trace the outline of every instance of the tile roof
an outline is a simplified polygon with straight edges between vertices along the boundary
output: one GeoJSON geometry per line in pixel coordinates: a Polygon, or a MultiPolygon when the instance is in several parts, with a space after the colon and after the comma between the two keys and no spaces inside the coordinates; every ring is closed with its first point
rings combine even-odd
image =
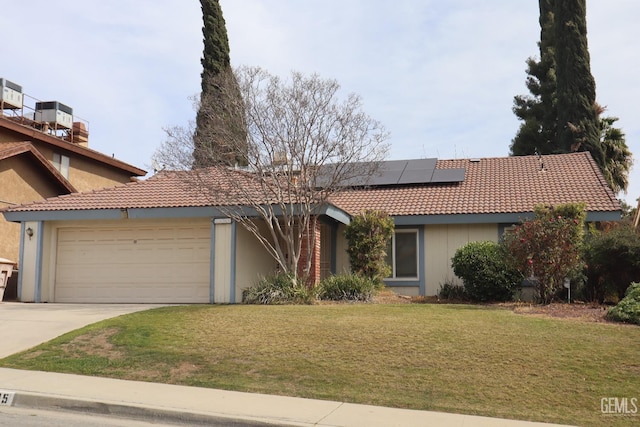
{"type": "MultiPolygon", "coordinates": [[[[394,216],[510,213],[531,212],[535,205],[542,203],[554,205],[573,202],[585,202],[589,211],[619,212],[620,205],[588,152],[572,154],[494,158],[450,160],[438,160],[436,169],[466,168],[464,181],[460,183],[373,187],[347,190],[332,197],[331,202],[351,215],[367,209],[383,210],[394,216]]],[[[194,172],[162,172],[148,179],[110,188],[56,197],[28,205],[9,208],[12,212],[75,210],[223,206],[232,206],[243,201],[242,191],[252,190],[256,196],[262,194],[258,184],[249,173],[237,171],[231,176],[214,167],[194,177],[194,172]],[[206,181],[206,187],[219,189],[207,193],[199,183],[206,181]]]]}
{"type": "Polygon", "coordinates": [[[8,211],[16,212],[87,210],[102,209],[129,209],[220,206],[233,206],[241,202],[244,192],[252,188],[257,192],[256,183],[246,172],[234,171],[232,176],[215,168],[208,168],[205,173],[196,174],[190,171],[169,171],[161,172],[148,179],[128,183],[123,185],[79,193],[55,197],[25,205],[13,207],[8,211]],[[209,190],[214,188],[218,191],[209,190]]]}
{"type": "Polygon", "coordinates": [[[588,211],[617,211],[621,209],[615,195],[606,182],[588,151],[568,154],[533,156],[519,156],[496,158],[441,160],[437,161],[437,169],[466,168],[464,181],[460,183],[402,187],[398,186],[351,190],[331,198],[334,204],[352,215],[367,209],[386,210],[391,216],[425,215],[486,214],[532,212],[535,205],[542,203],[552,205],[576,202],[585,202],[588,211]]]}

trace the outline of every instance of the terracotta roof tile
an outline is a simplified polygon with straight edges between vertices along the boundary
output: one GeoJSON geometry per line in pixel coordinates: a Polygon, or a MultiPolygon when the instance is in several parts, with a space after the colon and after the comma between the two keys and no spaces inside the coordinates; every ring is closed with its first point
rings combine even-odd
{"type": "MultiPolygon", "coordinates": [[[[589,153],[582,152],[562,155],[526,156],[495,158],[484,158],[477,161],[467,160],[438,160],[436,169],[462,168],[466,170],[464,181],[459,183],[377,187],[349,190],[332,197],[331,202],[348,213],[355,214],[367,209],[383,210],[394,216],[425,215],[485,214],[531,212],[538,203],[555,205],[573,202],[585,202],[589,211],[619,211],[620,206],[613,192],[607,185],[589,153]]],[[[12,207],[10,211],[35,211],[180,207],[229,206],[242,203],[242,191],[252,190],[256,196],[262,194],[257,182],[246,172],[237,171],[232,178],[214,167],[198,175],[198,179],[207,181],[207,187],[221,190],[208,193],[199,189],[196,181],[186,179],[194,172],[162,172],[148,179],[116,187],[58,197],[24,206],[12,207]]]]}
{"type": "Polygon", "coordinates": [[[385,187],[351,190],[331,198],[334,204],[351,214],[357,213],[367,209],[377,209],[385,211],[394,216],[405,215],[440,215],[532,212],[535,205],[542,203],[553,205],[575,202],[585,202],[588,211],[618,211],[620,207],[615,195],[606,183],[597,166],[588,152],[539,156],[520,156],[496,158],[485,158],[475,161],[467,159],[437,161],[437,169],[466,168],[464,182],[449,184],[432,184],[402,187],[385,187]]]}
{"type": "Polygon", "coordinates": [[[118,186],[94,190],[88,192],[59,196],[30,204],[11,208],[13,212],[42,211],[113,209],[157,208],[170,207],[231,206],[238,203],[247,188],[256,187],[255,182],[246,173],[239,171],[233,174],[233,179],[226,173],[221,173],[217,168],[210,168],[205,173],[195,174],[191,172],[176,172],[172,171],[162,172],[146,180],[137,181],[118,186]],[[203,188],[213,188],[212,181],[219,190],[214,194],[208,194],[203,188]],[[243,191],[233,190],[242,187],[243,191]]]}

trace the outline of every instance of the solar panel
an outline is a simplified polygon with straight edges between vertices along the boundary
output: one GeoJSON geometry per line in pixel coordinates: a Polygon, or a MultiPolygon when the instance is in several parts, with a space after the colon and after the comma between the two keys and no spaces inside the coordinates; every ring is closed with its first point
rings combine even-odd
{"type": "Polygon", "coordinates": [[[465,175],[465,168],[456,168],[454,169],[436,169],[432,178],[431,183],[449,183],[460,182],[464,181],[465,175]]]}
{"type": "Polygon", "coordinates": [[[414,184],[429,183],[431,180],[437,163],[437,159],[417,159],[415,160],[408,160],[406,167],[400,179],[398,180],[397,184],[414,184]]]}
{"type": "MultiPolygon", "coordinates": [[[[377,172],[364,183],[357,178],[353,178],[341,183],[341,185],[348,186],[358,186],[365,185],[372,186],[403,185],[438,183],[452,183],[464,181],[465,173],[465,168],[447,169],[436,169],[437,159],[433,158],[427,159],[399,160],[386,161],[380,162],[377,172]]],[[[332,165],[326,165],[322,167],[324,172],[319,174],[318,181],[319,186],[326,184],[334,166],[332,165]],[[325,173],[328,177],[324,177],[325,173]]]]}

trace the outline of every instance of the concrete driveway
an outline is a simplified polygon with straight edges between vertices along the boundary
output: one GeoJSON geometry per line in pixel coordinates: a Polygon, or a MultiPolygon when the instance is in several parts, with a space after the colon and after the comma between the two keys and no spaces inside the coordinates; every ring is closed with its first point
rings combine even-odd
{"type": "Polygon", "coordinates": [[[149,304],[64,304],[48,303],[36,304],[1,302],[0,307],[0,358],[25,350],[52,339],[65,333],[102,320],[126,314],[162,306],[149,304]]]}

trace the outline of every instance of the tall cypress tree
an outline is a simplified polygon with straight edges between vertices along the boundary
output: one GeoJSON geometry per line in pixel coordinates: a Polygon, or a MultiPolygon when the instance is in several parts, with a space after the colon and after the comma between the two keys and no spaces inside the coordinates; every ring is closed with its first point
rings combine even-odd
{"type": "Polygon", "coordinates": [[[553,4],[553,0],[539,0],[539,7],[540,14],[539,21],[541,29],[539,46],[540,60],[536,61],[533,57],[527,60],[527,78],[526,85],[532,96],[520,95],[514,97],[514,114],[523,122],[511,144],[511,154],[516,155],[527,155],[536,152],[543,154],[550,154],[558,151],[554,144],[556,136],[556,121],[557,117],[556,102],[555,49],[555,38],[553,4]]]}
{"type": "Polygon", "coordinates": [[[196,118],[196,128],[194,136],[194,167],[204,167],[216,164],[246,164],[246,129],[240,91],[231,67],[229,45],[225,22],[218,0],[200,0],[204,24],[203,29],[204,47],[202,60],[201,89],[200,105],[196,118]]]}
{"type": "Polygon", "coordinates": [[[529,57],[527,87],[532,95],[515,96],[513,111],[522,123],[510,146],[512,155],[563,153],[578,151],[590,151],[608,183],[614,191],[626,190],[632,158],[621,130],[612,127],[617,117],[599,117],[605,110],[596,103],[595,82],[590,70],[590,56],[588,51],[586,21],[586,0],[539,0],[541,34],[539,62],[529,57]]]}
{"type": "Polygon", "coordinates": [[[597,114],[595,81],[590,70],[590,57],[587,44],[586,11],[586,0],[561,1],[555,1],[556,70],[557,84],[558,145],[563,152],[582,151],[589,150],[599,166],[603,164],[604,155],[599,138],[599,127],[597,114]]]}

